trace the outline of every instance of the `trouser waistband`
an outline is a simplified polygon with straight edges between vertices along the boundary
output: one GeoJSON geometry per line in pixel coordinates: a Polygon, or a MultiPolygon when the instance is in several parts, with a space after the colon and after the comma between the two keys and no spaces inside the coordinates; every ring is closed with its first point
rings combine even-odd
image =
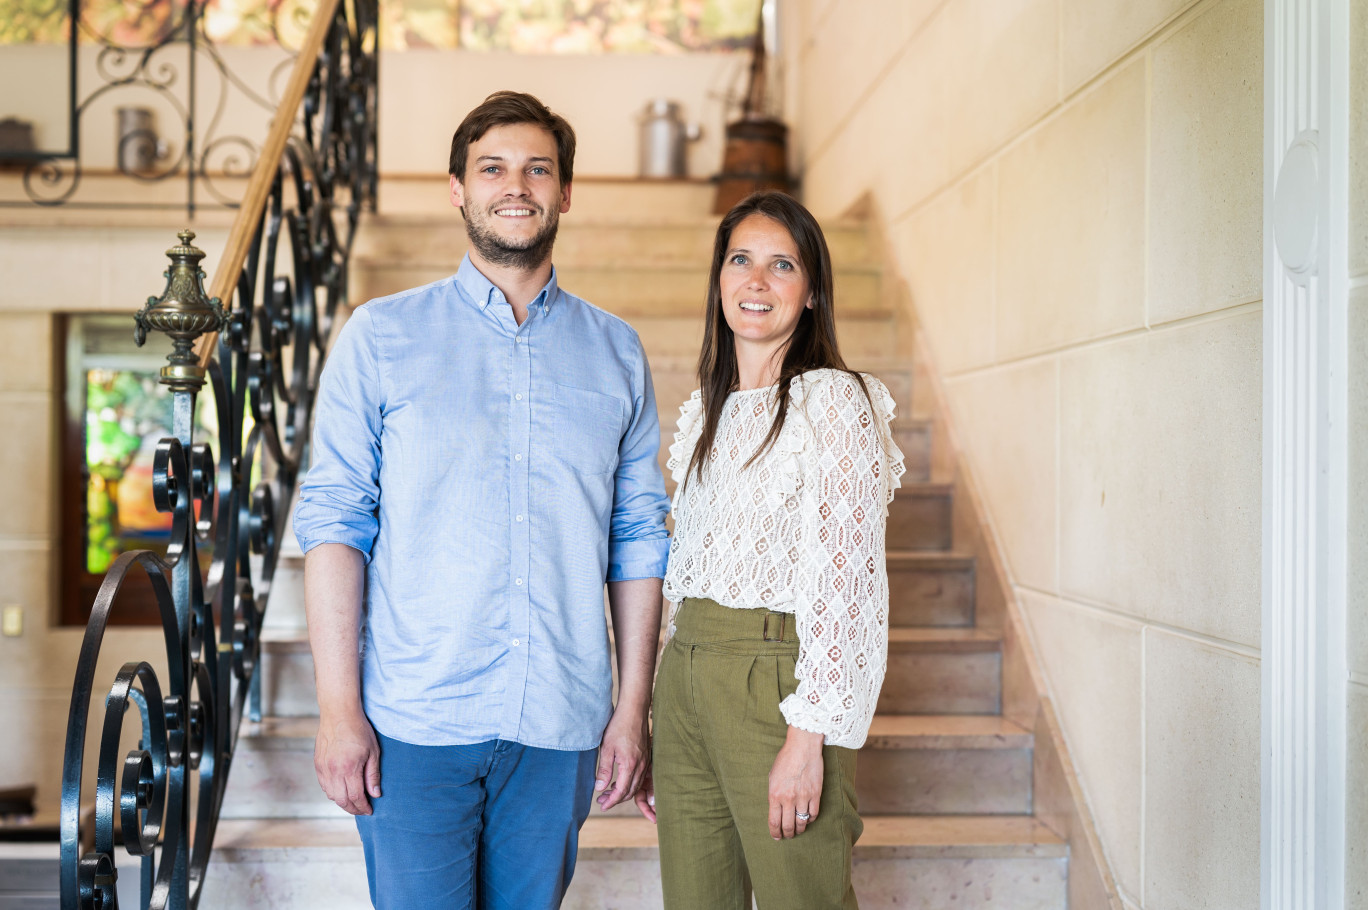
{"type": "Polygon", "coordinates": [[[753,642],[760,645],[797,645],[799,641],[794,614],[762,609],[741,609],[724,606],[711,599],[697,598],[685,598],[674,619],[675,628],[674,639],[682,644],[704,644],[730,642],[753,642]]]}

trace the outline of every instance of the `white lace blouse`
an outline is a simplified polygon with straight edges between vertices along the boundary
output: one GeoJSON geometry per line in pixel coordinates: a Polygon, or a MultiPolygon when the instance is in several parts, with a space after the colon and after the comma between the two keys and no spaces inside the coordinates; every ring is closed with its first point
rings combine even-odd
{"type": "Polygon", "coordinates": [[[663,590],[676,607],[686,597],[708,598],[732,608],[762,608],[795,614],[799,640],[798,689],[779,705],[788,725],[823,734],[827,744],[859,749],[866,738],[887,663],[888,588],[885,561],[886,510],[906,468],[890,429],[895,404],[883,383],[864,375],[873,406],[850,375],[838,370],[816,370],[792,379],[788,417],[776,443],[748,467],[744,466],[765,439],[774,417],[775,387],[735,392],[726,400],[701,482],[686,470],[703,427],[701,392],[696,391],[683,406],[667,466],[678,485],[673,504],[675,526],[663,590]]]}

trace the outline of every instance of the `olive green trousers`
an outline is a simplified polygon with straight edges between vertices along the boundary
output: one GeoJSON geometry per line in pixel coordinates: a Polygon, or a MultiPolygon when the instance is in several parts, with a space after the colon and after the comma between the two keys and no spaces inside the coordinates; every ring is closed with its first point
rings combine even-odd
{"type": "Polygon", "coordinates": [[[817,816],[801,835],[776,842],[769,834],[768,776],[788,730],[778,704],[798,687],[794,676],[799,644],[791,615],[723,607],[710,600],[686,599],[676,617],[676,631],[662,656],[654,694],[653,771],[665,910],[747,910],[753,888],[758,910],[853,910],[858,907],[851,883],[851,851],[863,828],[858,814],[854,784],[856,753],[848,748],[824,747],[824,781],[817,816]]]}

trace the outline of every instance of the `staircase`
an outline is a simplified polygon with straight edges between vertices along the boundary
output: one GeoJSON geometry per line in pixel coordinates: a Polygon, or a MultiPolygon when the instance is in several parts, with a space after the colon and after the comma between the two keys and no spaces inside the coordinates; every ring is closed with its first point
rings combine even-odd
{"type": "MultiPolygon", "coordinates": [[[[888,672],[868,742],[859,756],[857,783],[865,831],[855,850],[854,881],[863,908],[1055,910],[1109,906],[1090,826],[1075,806],[1077,792],[1029,657],[948,435],[930,374],[899,349],[898,285],[883,273],[881,247],[860,222],[825,225],[837,271],[836,288],[842,349],[848,362],[882,378],[899,401],[896,436],[909,466],[889,515],[890,645],[888,672]]],[[[302,607],[302,558],[296,550],[278,569],[263,645],[263,720],[242,732],[202,907],[368,908],[363,856],[352,820],[321,795],[311,763],[317,710],[302,607]]],[[[585,181],[575,187],[574,211],[563,219],[555,257],[563,286],[630,321],[639,330],[652,365],[662,425],[662,466],[680,404],[692,390],[715,217],[708,214],[712,188],[694,183],[616,184],[585,181]]],[[[452,272],[467,244],[458,213],[443,208],[445,182],[436,181],[435,191],[407,200],[410,213],[375,217],[354,260],[353,299],[362,300],[434,280],[452,272]]],[[[655,828],[626,806],[591,818],[582,832],[579,865],[565,907],[599,910],[660,907],[655,828]]]]}

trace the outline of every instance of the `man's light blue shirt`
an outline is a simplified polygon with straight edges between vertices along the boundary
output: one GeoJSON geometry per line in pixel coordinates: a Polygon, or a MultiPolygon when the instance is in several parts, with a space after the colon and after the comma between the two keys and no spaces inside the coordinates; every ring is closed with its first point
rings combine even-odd
{"type": "Polygon", "coordinates": [[[609,652],[603,598],[605,581],[663,577],[668,550],[666,497],[657,459],[660,435],[649,368],[638,335],[627,323],[560,289],[554,272],[519,327],[507,300],[466,258],[452,278],[359,306],[341,332],[320,379],[310,468],[302,486],[293,526],[304,551],[326,542],[344,543],[366,555],[367,578],[362,680],[364,708],[373,725],[386,736],[419,745],[455,745],[502,739],[542,748],[581,751],[597,747],[612,709],[609,652]]]}

